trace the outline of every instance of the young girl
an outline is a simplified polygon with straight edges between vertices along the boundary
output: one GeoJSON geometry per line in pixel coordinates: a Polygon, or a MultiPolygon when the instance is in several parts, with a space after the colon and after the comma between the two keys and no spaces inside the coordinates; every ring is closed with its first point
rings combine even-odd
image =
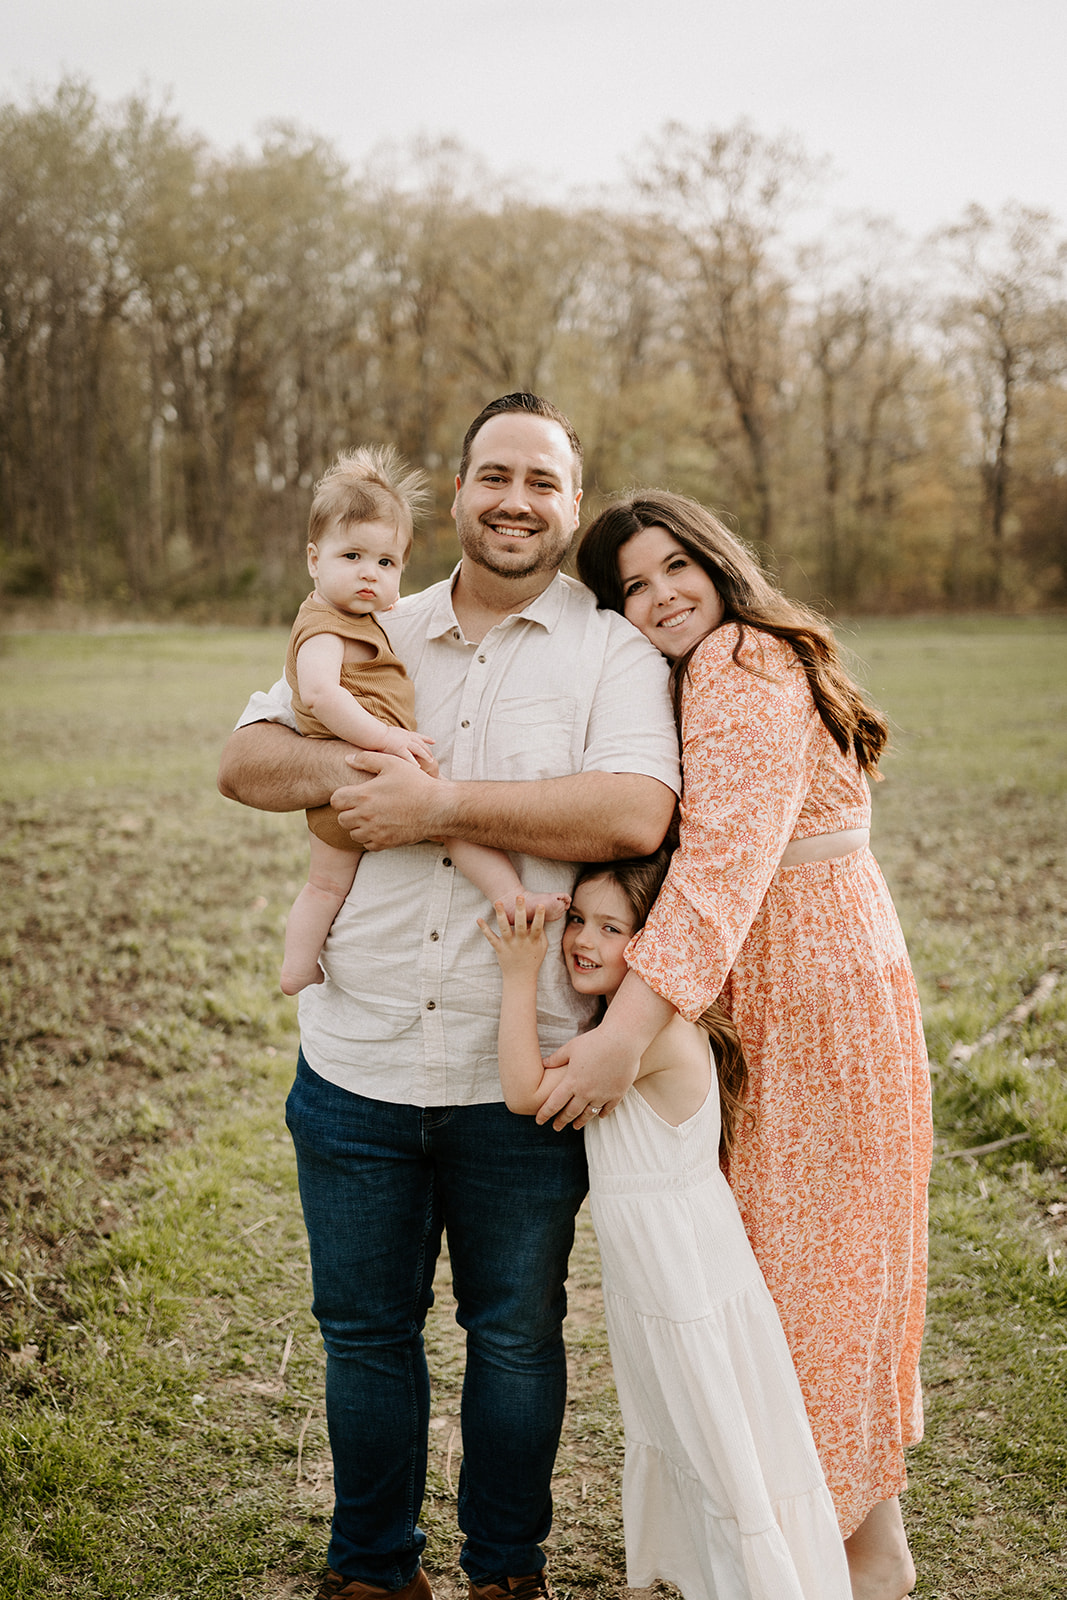
{"type": "MultiPolygon", "coordinates": [[[[305,736],[342,739],[361,749],[386,752],[414,762],[435,773],[431,743],[416,731],[413,685],[374,615],[394,606],[412,543],[414,515],[425,499],[424,474],[407,470],[393,448],[366,447],[341,454],[316,486],[309,520],[308,569],[316,588],[300,608],[290,636],[285,668],[298,728],[305,736]]],[[[308,813],[310,860],[308,880],[295,901],[287,920],[281,989],[290,995],[324,979],[318,958],[334,919],[353,885],[361,850],[340,827],[329,805],[308,813]]],[[[493,902],[499,897],[512,904],[522,885],[506,853],[455,839],[448,845],[458,868],[493,902]]],[[[549,921],[564,915],[566,896],[534,897],[543,903],[549,921]]]]}
{"type": "MultiPolygon", "coordinates": [[[[635,1085],[612,1114],[586,1127],[591,1209],[601,1253],[605,1314],[626,1442],[622,1496],[628,1585],[645,1588],[658,1578],[673,1582],[688,1600],[848,1600],[851,1594],[843,1545],[780,1324],[719,1164],[720,1096],[708,1035],[717,1036],[727,1144],[744,1084],[744,1064],[729,1024],[711,1015],[696,1025],[676,1015],[644,1054],[635,1085]]],[[[584,868],[576,884],[563,937],[563,954],[574,989],[609,1001],[626,976],[625,948],[648,914],[665,874],[669,852],[645,860],[584,868]]],[[[535,1114],[558,1080],[560,1072],[543,1068],[537,1035],[537,974],[548,948],[540,909],[528,924],[520,897],[513,929],[501,904],[495,931],[480,921],[503,971],[498,1060],[506,1102],[514,1112],[535,1114]]]]}
{"type": "Polygon", "coordinates": [[[561,1126],[561,1102],[570,1090],[571,1115],[612,1100],[613,1085],[629,1085],[643,1049],[674,1010],[692,1020],[717,1000],[739,1031],[749,1071],[746,1118],[729,1157],[728,1176],[750,1242],[778,1310],[843,1536],[855,1591],[862,1600],[903,1600],[917,1581],[898,1497],[906,1486],[905,1449],[923,1436],[919,1366],[926,1290],[927,1194],[932,1142],[929,1070],[916,985],[888,887],[869,847],[870,791],[888,733],[886,720],[849,676],[828,623],[775,588],[745,545],[708,509],[678,494],[642,489],[605,508],[588,529],[578,553],[577,570],[603,607],[623,613],[671,662],[684,765],[679,844],[655,907],[627,954],[629,972],[600,1025],[553,1053],[550,1065],[571,1071],[538,1115],[561,1126]]]}

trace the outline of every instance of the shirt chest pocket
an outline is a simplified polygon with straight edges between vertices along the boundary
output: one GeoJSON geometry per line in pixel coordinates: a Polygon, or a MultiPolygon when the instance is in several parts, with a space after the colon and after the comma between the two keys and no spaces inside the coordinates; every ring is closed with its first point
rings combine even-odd
{"type": "Polygon", "coordinates": [[[488,774],[495,780],[531,780],[569,775],[581,769],[581,746],[576,737],[577,699],[572,696],[521,696],[497,699],[489,714],[486,744],[488,774]]]}

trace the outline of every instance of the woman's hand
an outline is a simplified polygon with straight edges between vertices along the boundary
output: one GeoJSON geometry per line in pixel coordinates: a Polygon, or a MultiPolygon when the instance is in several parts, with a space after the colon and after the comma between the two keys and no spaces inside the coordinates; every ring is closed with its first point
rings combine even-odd
{"type": "Polygon", "coordinates": [[[675,1014],[674,1007],[646,985],[638,974],[630,970],[609,1005],[606,1015],[599,1027],[568,1042],[545,1061],[546,1068],[566,1068],[563,1076],[538,1110],[537,1121],[544,1123],[551,1119],[557,1132],[571,1122],[581,1128],[592,1115],[609,1115],[637,1078],[642,1056],[652,1040],[675,1014]]]}
{"type": "Polygon", "coordinates": [[[520,893],[516,896],[514,927],[509,920],[504,901],[494,902],[497,928],[495,932],[484,919],[478,918],[478,925],[493,948],[505,977],[535,977],[549,948],[544,931],[545,908],[542,904],[535,909],[531,922],[527,925],[525,897],[520,893]]]}
{"type": "Polygon", "coordinates": [[[606,1023],[574,1038],[545,1059],[545,1069],[565,1069],[537,1112],[537,1122],[542,1123],[552,1120],[555,1131],[562,1131],[571,1121],[578,1130],[597,1115],[609,1115],[632,1085],[638,1073],[642,1051],[639,1044],[627,1046],[612,1036],[610,1026],[606,1023]]]}

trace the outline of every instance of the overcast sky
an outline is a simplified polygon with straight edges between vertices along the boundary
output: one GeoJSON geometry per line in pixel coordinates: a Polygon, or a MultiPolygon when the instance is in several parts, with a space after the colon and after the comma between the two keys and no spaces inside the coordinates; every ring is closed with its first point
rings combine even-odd
{"type": "Polygon", "coordinates": [[[357,167],[378,143],[423,133],[456,135],[502,173],[524,173],[552,195],[617,180],[643,140],[672,118],[699,129],[747,117],[763,134],[794,132],[813,156],[830,156],[836,174],[827,202],[893,217],[914,236],[955,219],[971,200],[994,210],[1010,198],[1049,209],[1067,222],[1067,0],[451,0],[9,0],[0,30],[0,92],[21,103],[69,73],[84,76],[106,102],[146,89],[221,149],[255,145],[256,130],[272,118],[288,119],[328,138],[357,167]]]}

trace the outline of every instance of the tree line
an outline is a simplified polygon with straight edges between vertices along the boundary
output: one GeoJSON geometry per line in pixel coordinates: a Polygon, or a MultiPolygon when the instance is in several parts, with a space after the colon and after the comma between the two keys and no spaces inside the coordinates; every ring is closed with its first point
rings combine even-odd
{"type": "Polygon", "coordinates": [[[69,79],[30,104],[0,104],[0,588],[7,594],[164,610],[238,603],[263,620],[287,620],[306,585],[301,561],[311,486],[340,447],[390,441],[433,479],[437,509],[418,538],[408,588],[447,573],[456,550],[448,517],[459,437],[486,400],[520,387],[547,394],[571,414],[587,447],[586,507],[631,484],[673,487],[723,511],[773,565],[790,593],[847,611],[1048,606],[1067,601],[1067,238],[1049,213],[1012,204],[993,215],[976,206],[917,246],[885,219],[835,218],[809,238],[802,227],[820,193],[820,167],[795,140],[766,137],[747,124],[700,131],[671,124],[637,156],[629,184],[599,202],[552,203],[497,179],[454,141],[423,142],[352,171],[327,141],[284,124],[269,129],[254,152],[220,153],[145,96],[104,106],[85,82],[69,79]]]}

